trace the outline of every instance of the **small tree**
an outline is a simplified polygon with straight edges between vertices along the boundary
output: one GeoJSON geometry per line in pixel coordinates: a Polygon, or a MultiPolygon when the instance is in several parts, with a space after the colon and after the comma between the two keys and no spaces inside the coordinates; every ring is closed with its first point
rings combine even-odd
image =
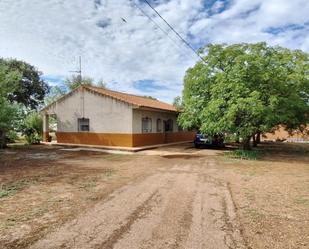
{"type": "Polygon", "coordinates": [[[25,119],[25,126],[23,132],[24,135],[28,144],[38,144],[42,140],[43,126],[43,120],[41,115],[37,112],[31,112],[33,113],[29,113],[25,119]]]}
{"type": "Polygon", "coordinates": [[[69,91],[71,91],[77,88],[82,85],[86,85],[90,86],[94,85],[94,80],[92,78],[84,76],[85,77],[81,77],[78,75],[72,75],[65,80],[65,84],[69,91]]]}
{"type": "Polygon", "coordinates": [[[102,79],[98,80],[98,82],[96,84],[96,86],[103,88],[107,88],[107,83],[102,79]]]}
{"type": "Polygon", "coordinates": [[[183,110],[182,109],[182,100],[180,96],[178,96],[174,98],[173,102],[173,106],[179,111],[183,110]]]}

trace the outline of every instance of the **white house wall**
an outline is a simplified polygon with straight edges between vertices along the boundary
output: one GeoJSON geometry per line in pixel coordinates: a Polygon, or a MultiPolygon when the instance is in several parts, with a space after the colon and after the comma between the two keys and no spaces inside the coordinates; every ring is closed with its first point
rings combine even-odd
{"type": "Polygon", "coordinates": [[[172,119],[173,121],[173,132],[177,132],[178,130],[177,121],[177,117],[175,113],[165,112],[144,110],[134,109],[133,112],[133,133],[142,133],[142,118],[146,118],[147,117],[152,119],[152,132],[150,133],[157,133],[157,119],[161,119],[162,121],[161,129],[161,133],[163,132],[164,126],[163,122],[169,120],[167,119],[172,119]]]}
{"type": "Polygon", "coordinates": [[[62,100],[55,103],[48,108],[47,112],[51,114],[53,113],[57,115],[57,124],[58,132],[78,132],[78,118],[82,118],[84,113],[84,118],[89,118],[90,132],[99,133],[132,133],[132,106],[126,103],[85,90],[80,89],[74,92],[69,96],[66,97],[62,100]],[[83,93],[84,95],[84,112],[83,109],[83,93]]]}

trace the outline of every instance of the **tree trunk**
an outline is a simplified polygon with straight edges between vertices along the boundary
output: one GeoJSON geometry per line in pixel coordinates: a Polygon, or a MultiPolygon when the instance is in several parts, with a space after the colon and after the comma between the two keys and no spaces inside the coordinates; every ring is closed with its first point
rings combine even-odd
{"type": "Polygon", "coordinates": [[[250,142],[251,138],[251,136],[248,136],[244,138],[242,142],[243,148],[245,150],[251,150],[250,142]]]}
{"type": "Polygon", "coordinates": [[[259,144],[260,144],[261,140],[261,132],[257,132],[256,137],[256,143],[259,144]]]}
{"type": "Polygon", "coordinates": [[[6,139],[5,132],[1,130],[0,131],[0,149],[6,148],[7,147],[6,143],[6,139]]]}
{"type": "Polygon", "coordinates": [[[236,141],[234,142],[239,143],[240,143],[240,136],[237,132],[236,137],[236,141]]]}
{"type": "Polygon", "coordinates": [[[255,133],[252,137],[253,141],[253,147],[257,147],[258,143],[257,142],[256,134],[255,133]]]}

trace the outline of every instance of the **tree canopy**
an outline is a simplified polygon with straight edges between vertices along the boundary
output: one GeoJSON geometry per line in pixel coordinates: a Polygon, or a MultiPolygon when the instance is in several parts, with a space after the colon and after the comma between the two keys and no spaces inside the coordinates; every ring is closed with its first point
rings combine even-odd
{"type": "Polygon", "coordinates": [[[184,84],[182,108],[183,112],[179,115],[179,124],[186,128],[197,128],[207,134],[226,133],[234,133],[240,135],[247,147],[251,137],[258,133],[268,132],[276,126],[282,125],[289,129],[301,128],[307,124],[309,115],[309,61],[308,54],[298,50],[293,51],[280,47],[269,47],[266,43],[244,44],[229,45],[210,45],[201,50],[205,54],[204,61],[199,62],[187,71],[184,80],[184,84]]]}
{"type": "Polygon", "coordinates": [[[88,86],[94,85],[94,80],[92,78],[84,76],[85,77],[81,77],[80,75],[71,75],[70,77],[66,78],[64,83],[68,90],[71,91],[75,89],[81,85],[90,85],[88,86]]]}
{"type": "Polygon", "coordinates": [[[71,91],[82,85],[91,86],[96,86],[104,88],[106,88],[106,83],[101,79],[99,80],[95,83],[94,79],[90,77],[86,76],[81,77],[80,75],[71,75],[71,76],[66,78],[64,84],[66,88],[70,91],[71,91]]]}
{"type": "Polygon", "coordinates": [[[63,87],[56,85],[57,86],[53,86],[50,88],[50,92],[45,96],[44,103],[46,105],[48,105],[57,100],[61,97],[65,95],[66,94],[66,90],[65,87],[63,87]]]}
{"type": "Polygon", "coordinates": [[[31,108],[35,110],[40,107],[49,89],[48,85],[41,78],[41,73],[33,66],[25,62],[13,59],[4,59],[0,58],[0,146],[1,148],[6,146],[7,138],[8,134],[11,134],[17,131],[22,131],[24,124],[23,125],[24,119],[31,108]]]}
{"type": "Polygon", "coordinates": [[[6,146],[6,133],[14,128],[14,125],[17,118],[17,106],[10,103],[4,98],[0,96],[0,148],[2,148],[6,146]]]}
{"type": "Polygon", "coordinates": [[[1,95],[7,98],[11,103],[16,102],[21,104],[32,109],[36,109],[39,105],[43,103],[45,95],[48,93],[49,89],[48,85],[45,81],[41,79],[41,73],[33,66],[25,62],[14,59],[0,59],[0,73],[1,95]]]}

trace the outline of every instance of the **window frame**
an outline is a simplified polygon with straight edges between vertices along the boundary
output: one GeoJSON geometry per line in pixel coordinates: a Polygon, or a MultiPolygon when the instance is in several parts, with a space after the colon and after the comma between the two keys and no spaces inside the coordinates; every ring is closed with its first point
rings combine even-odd
{"type": "Polygon", "coordinates": [[[78,132],[89,132],[90,130],[90,119],[88,118],[78,118],[78,132]],[[81,127],[88,127],[88,129],[85,129],[81,127]],[[83,122],[87,122],[88,123],[83,123],[83,122]]]}
{"type": "Polygon", "coordinates": [[[156,128],[157,132],[162,132],[162,123],[163,123],[161,118],[157,118],[157,122],[156,125],[157,127],[156,128]]]}
{"type": "Polygon", "coordinates": [[[148,117],[143,117],[142,120],[142,125],[141,130],[142,128],[142,133],[151,133],[152,131],[152,119],[148,117]],[[146,125],[147,126],[145,129],[145,122],[147,122],[146,125]]]}

